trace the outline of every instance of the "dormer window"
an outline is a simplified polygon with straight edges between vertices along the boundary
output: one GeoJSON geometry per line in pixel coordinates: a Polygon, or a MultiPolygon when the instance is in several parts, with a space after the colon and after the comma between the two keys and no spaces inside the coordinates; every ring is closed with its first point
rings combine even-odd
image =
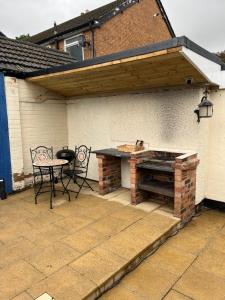
{"type": "Polygon", "coordinates": [[[77,60],[77,61],[81,61],[84,59],[83,46],[83,35],[76,35],[78,36],[71,37],[67,39],[65,39],[65,45],[64,47],[66,52],[71,53],[69,54],[77,60]]]}

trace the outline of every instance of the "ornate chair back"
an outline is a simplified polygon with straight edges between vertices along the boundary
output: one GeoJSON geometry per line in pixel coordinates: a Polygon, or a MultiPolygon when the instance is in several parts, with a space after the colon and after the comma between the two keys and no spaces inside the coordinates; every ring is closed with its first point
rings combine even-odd
{"type": "Polygon", "coordinates": [[[77,169],[81,170],[83,173],[87,174],[90,157],[91,150],[91,146],[90,148],[86,147],[88,146],[82,145],[75,148],[75,161],[74,166],[76,171],[77,169]]]}

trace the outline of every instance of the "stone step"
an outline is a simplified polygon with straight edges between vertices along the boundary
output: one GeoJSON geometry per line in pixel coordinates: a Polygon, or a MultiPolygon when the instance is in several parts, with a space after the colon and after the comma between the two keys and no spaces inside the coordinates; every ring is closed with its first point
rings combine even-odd
{"type": "Polygon", "coordinates": [[[71,263],[70,266],[73,270],[81,274],[95,285],[88,289],[82,299],[96,299],[108,290],[115,286],[125,275],[134,269],[147,257],[157,250],[157,248],[161,245],[180,228],[180,220],[169,215],[159,210],[148,215],[144,218],[138,221],[89,252],[71,263]]]}

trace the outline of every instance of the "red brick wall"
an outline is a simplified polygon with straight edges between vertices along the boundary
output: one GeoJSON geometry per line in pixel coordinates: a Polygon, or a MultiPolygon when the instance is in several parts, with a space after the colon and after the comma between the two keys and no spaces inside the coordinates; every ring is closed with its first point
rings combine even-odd
{"type": "MultiPolygon", "coordinates": [[[[161,15],[157,17],[153,17],[153,14],[161,13],[155,0],[140,0],[140,2],[127,9],[121,14],[119,14],[103,24],[100,28],[96,28],[94,33],[95,37],[94,48],[95,46],[95,56],[100,56],[117,52],[128,49],[135,48],[169,39],[172,38],[166,24],[162,18],[161,15]]],[[[84,55],[85,59],[92,58],[92,48],[87,46],[84,50],[84,55]]],[[[84,32],[87,41],[91,41],[91,31],[84,32]]],[[[64,42],[63,40],[59,42],[59,49],[63,51],[64,49],[64,42]]]]}
{"type": "Polygon", "coordinates": [[[164,40],[170,39],[171,35],[163,19],[159,16],[154,18],[153,15],[158,12],[160,12],[155,0],[140,0],[140,2],[134,5],[126,10],[121,14],[119,14],[111,19],[107,22],[103,24],[100,28],[95,30],[95,48],[96,56],[99,56],[133,48],[141,47],[147,44],[155,43],[164,40]]]}

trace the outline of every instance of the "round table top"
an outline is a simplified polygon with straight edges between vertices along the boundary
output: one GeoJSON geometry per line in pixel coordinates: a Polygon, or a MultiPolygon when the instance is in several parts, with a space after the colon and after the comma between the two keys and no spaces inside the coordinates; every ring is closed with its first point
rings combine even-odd
{"type": "Polygon", "coordinates": [[[37,161],[32,164],[36,167],[52,167],[61,166],[65,165],[69,163],[68,160],[58,159],[44,159],[46,160],[38,161],[37,161]]]}

